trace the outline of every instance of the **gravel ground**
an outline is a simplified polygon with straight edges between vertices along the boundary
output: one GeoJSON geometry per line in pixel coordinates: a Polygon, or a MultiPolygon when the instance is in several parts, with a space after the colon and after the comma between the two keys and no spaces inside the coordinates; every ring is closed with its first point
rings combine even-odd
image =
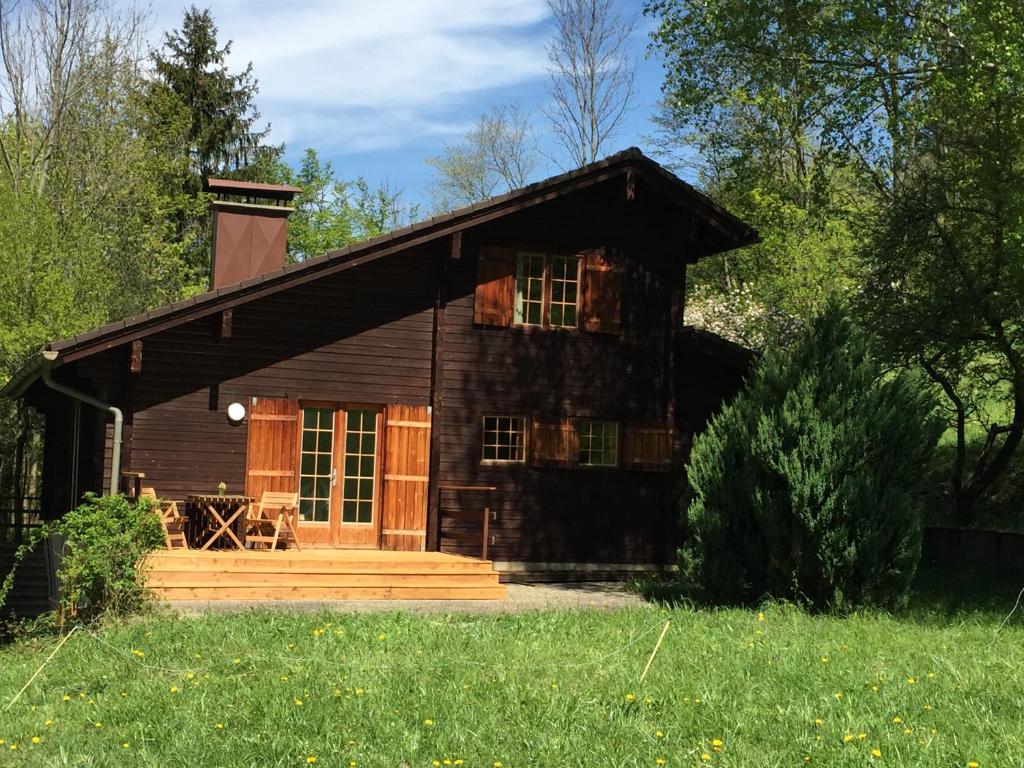
{"type": "Polygon", "coordinates": [[[319,611],[323,610],[363,612],[405,610],[424,613],[507,613],[551,609],[577,609],[608,610],[649,605],[642,597],[628,590],[619,582],[583,582],[554,584],[507,584],[507,598],[503,601],[473,600],[341,600],[329,601],[170,601],[166,604],[173,610],[193,615],[211,611],[225,612],[250,610],[255,608],[288,611],[319,611]]]}

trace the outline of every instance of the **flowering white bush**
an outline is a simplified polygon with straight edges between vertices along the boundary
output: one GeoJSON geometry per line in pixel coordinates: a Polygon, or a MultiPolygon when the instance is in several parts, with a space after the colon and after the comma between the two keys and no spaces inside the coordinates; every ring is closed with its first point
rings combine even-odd
{"type": "Polygon", "coordinates": [[[799,320],[779,309],[771,307],[755,299],[751,286],[745,284],[737,288],[722,290],[704,286],[696,286],[688,296],[685,309],[685,322],[752,349],[762,349],[770,339],[792,339],[800,328],[799,320]]]}

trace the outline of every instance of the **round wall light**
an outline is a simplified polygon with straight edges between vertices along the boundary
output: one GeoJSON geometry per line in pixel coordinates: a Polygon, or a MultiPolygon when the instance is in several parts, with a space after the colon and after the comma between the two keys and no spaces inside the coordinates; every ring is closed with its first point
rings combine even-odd
{"type": "Polygon", "coordinates": [[[246,409],[241,403],[233,402],[228,406],[227,413],[229,421],[236,424],[240,423],[246,417],[246,409]]]}

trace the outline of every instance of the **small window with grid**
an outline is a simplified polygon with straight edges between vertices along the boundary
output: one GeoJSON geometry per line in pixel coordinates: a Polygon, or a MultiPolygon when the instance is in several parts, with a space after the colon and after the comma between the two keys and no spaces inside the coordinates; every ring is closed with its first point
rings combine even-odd
{"type": "Polygon", "coordinates": [[[516,325],[563,329],[578,327],[581,258],[574,256],[557,256],[540,253],[520,252],[516,257],[515,300],[513,318],[516,325]]]}
{"type": "Polygon", "coordinates": [[[300,470],[300,487],[299,510],[300,519],[307,522],[329,522],[331,486],[331,469],[333,450],[333,429],[334,411],[330,408],[307,407],[302,409],[302,424],[300,470]]]}
{"type": "Polygon", "coordinates": [[[585,466],[605,467],[618,466],[618,423],[609,421],[581,421],[578,426],[579,438],[579,449],[580,465],[585,466]]]}
{"type": "Polygon", "coordinates": [[[483,436],[482,457],[483,461],[515,462],[525,462],[525,417],[507,417],[485,416],[483,420],[483,436]]]}

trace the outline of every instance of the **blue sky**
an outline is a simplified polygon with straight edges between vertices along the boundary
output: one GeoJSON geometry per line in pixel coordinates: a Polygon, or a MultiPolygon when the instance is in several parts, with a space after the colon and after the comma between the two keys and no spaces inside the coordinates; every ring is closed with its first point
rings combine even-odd
{"type": "MultiPolygon", "coordinates": [[[[445,143],[458,140],[490,105],[516,102],[531,113],[541,145],[553,151],[542,110],[548,100],[545,43],[552,27],[545,0],[313,0],[285,3],[262,0],[211,0],[203,5],[211,8],[222,40],[234,40],[230,65],[237,70],[251,60],[261,89],[257,102],[264,119],[272,123],[272,141],[287,143],[287,158],[294,163],[305,147],[313,147],[332,162],[343,179],[363,175],[372,185],[383,181],[404,191],[406,202],[419,202],[428,208],[432,171],[424,159],[439,152],[445,143]]],[[[631,45],[638,64],[636,102],[612,148],[645,147],[662,79],[661,63],[645,57],[652,21],[641,17],[631,45]]],[[[156,2],[153,7],[151,42],[158,43],[164,30],[179,27],[186,2],[156,2]]],[[[536,175],[540,178],[562,171],[559,163],[544,159],[536,175]]],[[[640,0],[618,0],[623,14],[639,13],[640,0]]]]}

